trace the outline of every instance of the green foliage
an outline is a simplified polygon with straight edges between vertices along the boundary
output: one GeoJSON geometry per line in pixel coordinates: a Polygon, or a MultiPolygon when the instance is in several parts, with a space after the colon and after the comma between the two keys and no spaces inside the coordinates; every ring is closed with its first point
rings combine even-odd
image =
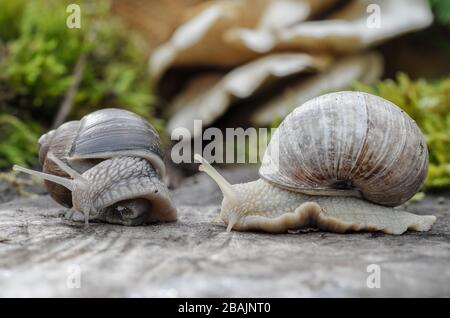
{"type": "Polygon", "coordinates": [[[399,74],[396,80],[388,80],[382,81],[373,86],[358,83],[353,86],[353,89],[370,93],[380,96],[394,103],[404,110],[414,119],[425,135],[430,155],[429,173],[425,182],[425,188],[437,188],[450,186],[450,77],[439,81],[428,81],[422,80],[412,81],[406,74],[399,74]]]}
{"type": "Polygon", "coordinates": [[[431,6],[436,20],[440,23],[446,25],[450,25],[450,1],[446,0],[429,0],[431,6]]]}
{"type": "Polygon", "coordinates": [[[69,29],[66,25],[67,16],[66,7],[71,1],[49,0],[37,0],[33,1],[21,0],[0,0],[0,116],[2,123],[0,131],[0,168],[8,166],[13,163],[35,163],[30,158],[36,158],[36,141],[40,133],[50,127],[66,94],[74,79],[74,69],[80,59],[86,59],[79,87],[75,95],[73,108],[69,119],[79,118],[85,114],[96,109],[107,107],[119,107],[131,110],[147,118],[160,129],[162,124],[151,117],[153,111],[152,104],[151,84],[146,69],[147,50],[142,39],[136,34],[127,29],[119,18],[109,14],[109,4],[108,0],[92,1],[85,0],[76,2],[81,6],[81,29],[69,29]]]}
{"type": "Polygon", "coordinates": [[[30,157],[29,154],[34,153],[36,148],[36,141],[41,131],[38,125],[32,122],[23,122],[16,117],[8,114],[0,114],[0,136],[6,141],[0,141],[0,167],[8,165],[13,162],[21,165],[25,165],[34,163],[34,157],[30,157]]]}

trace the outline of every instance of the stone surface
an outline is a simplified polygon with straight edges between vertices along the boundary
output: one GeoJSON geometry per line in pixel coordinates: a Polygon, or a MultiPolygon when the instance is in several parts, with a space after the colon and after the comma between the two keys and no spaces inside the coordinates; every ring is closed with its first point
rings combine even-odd
{"type": "MultiPolygon", "coordinates": [[[[136,227],[101,224],[91,224],[87,229],[80,223],[66,221],[62,217],[66,210],[55,204],[47,195],[5,202],[0,207],[0,296],[37,296],[41,297],[118,296],[132,297],[149,296],[163,297],[202,296],[208,297],[225,296],[260,297],[361,296],[365,297],[392,296],[450,296],[450,194],[428,195],[425,200],[407,206],[410,211],[436,215],[438,219],[432,231],[424,233],[409,232],[401,236],[393,236],[375,233],[339,234],[321,232],[275,235],[259,233],[226,233],[223,224],[213,221],[220,208],[221,194],[207,175],[198,175],[185,181],[182,186],[172,193],[174,200],[179,207],[179,222],[136,227]],[[366,267],[371,264],[379,264],[381,271],[381,288],[369,289],[365,283],[369,275],[366,267]],[[74,277],[79,270],[81,274],[81,288],[73,288],[74,277]]],[[[226,171],[225,176],[234,182],[256,179],[256,170],[249,168],[226,171]]]]}
{"type": "MultiPolygon", "coordinates": [[[[47,192],[43,182],[37,181],[39,183],[28,185],[24,185],[20,186],[17,184],[12,184],[6,181],[2,180],[2,172],[0,172],[0,204],[10,201],[21,196],[20,191],[21,189],[23,194],[39,194],[43,195],[47,192]]],[[[25,177],[25,180],[31,180],[27,177],[25,177]]]]}

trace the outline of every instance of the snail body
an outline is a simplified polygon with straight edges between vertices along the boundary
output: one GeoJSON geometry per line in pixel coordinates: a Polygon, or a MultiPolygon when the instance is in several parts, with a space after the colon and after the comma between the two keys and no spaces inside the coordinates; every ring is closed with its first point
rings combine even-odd
{"type": "Polygon", "coordinates": [[[227,225],[227,230],[258,230],[272,232],[283,232],[311,227],[337,232],[366,230],[371,231],[380,231],[391,234],[400,234],[408,230],[427,231],[436,220],[435,216],[414,215],[408,212],[392,208],[407,201],[420,189],[427,174],[428,152],[424,138],[414,121],[397,106],[377,96],[358,92],[339,92],[320,96],[303,104],[286,117],[272,137],[265,154],[259,172],[261,179],[250,183],[231,185],[201,157],[197,154],[196,159],[201,162],[200,170],[207,172],[219,185],[224,195],[220,217],[227,225]]]}
{"type": "Polygon", "coordinates": [[[168,190],[162,180],[165,173],[165,167],[162,158],[161,142],[155,129],[138,115],[121,109],[103,109],[87,115],[79,121],[68,122],[42,136],[39,140],[39,160],[43,168],[43,172],[32,171],[15,165],[14,169],[43,178],[52,198],[60,204],[71,208],[68,214],[69,218],[77,211],[83,213],[87,224],[89,220],[126,225],[137,225],[159,221],[176,221],[176,210],[169,196],[168,190]]]}

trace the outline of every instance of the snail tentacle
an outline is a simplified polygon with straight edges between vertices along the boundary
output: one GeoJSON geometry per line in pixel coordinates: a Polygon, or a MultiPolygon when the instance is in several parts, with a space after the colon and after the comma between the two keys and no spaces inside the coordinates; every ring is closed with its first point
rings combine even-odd
{"type": "Polygon", "coordinates": [[[215,169],[209,164],[210,163],[198,154],[194,154],[194,159],[201,163],[198,170],[207,173],[217,184],[221,190],[224,196],[231,202],[237,203],[240,201],[239,194],[233,189],[231,184],[215,169]]]}
{"type": "Polygon", "coordinates": [[[73,179],[80,182],[82,184],[87,186],[89,184],[88,180],[76,171],[67,165],[53,154],[52,152],[48,152],[47,157],[58,165],[58,167],[66,173],[73,179]]]}
{"type": "Polygon", "coordinates": [[[36,171],[29,169],[16,165],[13,166],[13,170],[22,172],[40,178],[59,184],[71,191],[73,191],[75,186],[74,185],[75,181],[79,187],[88,187],[89,184],[87,179],[77,172],[71,168],[55,156],[53,153],[49,152],[47,157],[58,165],[61,169],[69,175],[74,181],[70,180],[70,179],[45,173],[43,172],[36,171]]]}
{"type": "Polygon", "coordinates": [[[58,184],[63,186],[68,189],[68,190],[73,191],[74,187],[74,182],[71,180],[66,178],[53,175],[29,169],[16,165],[14,165],[13,168],[14,171],[19,171],[30,175],[50,181],[58,184]]]}

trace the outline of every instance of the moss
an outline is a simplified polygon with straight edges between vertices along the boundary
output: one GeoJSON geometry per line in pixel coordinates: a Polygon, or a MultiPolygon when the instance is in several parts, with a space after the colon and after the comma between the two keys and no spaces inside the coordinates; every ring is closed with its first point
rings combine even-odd
{"type": "Polygon", "coordinates": [[[23,165],[31,165],[36,163],[36,157],[30,155],[36,153],[36,142],[41,131],[40,126],[33,122],[23,122],[14,116],[6,114],[0,114],[0,135],[2,139],[0,142],[0,167],[5,167],[12,163],[23,165]]]}
{"type": "Polygon", "coordinates": [[[433,11],[435,18],[436,19],[438,23],[445,25],[450,25],[450,1],[446,0],[429,0],[430,5],[433,11]]]}
{"type": "Polygon", "coordinates": [[[146,69],[148,50],[143,39],[137,34],[129,30],[118,17],[111,15],[109,11],[109,1],[78,1],[81,8],[81,29],[69,29],[66,25],[66,7],[71,1],[47,0],[28,1],[24,0],[0,0],[0,71],[0,120],[2,124],[0,130],[0,167],[6,167],[14,163],[33,164],[36,156],[36,142],[39,134],[50,127],[74,78],[74,69],[80,59],[85,56],[86,62],[81,75],[80,84],[74,98],[73,108],[67,120],[78,118],[96,109],[107,107],[118,107],[131,110],[147,118],[161,131],[162,123],[154,119],[153,96],[149,76],[146,69]]]}

